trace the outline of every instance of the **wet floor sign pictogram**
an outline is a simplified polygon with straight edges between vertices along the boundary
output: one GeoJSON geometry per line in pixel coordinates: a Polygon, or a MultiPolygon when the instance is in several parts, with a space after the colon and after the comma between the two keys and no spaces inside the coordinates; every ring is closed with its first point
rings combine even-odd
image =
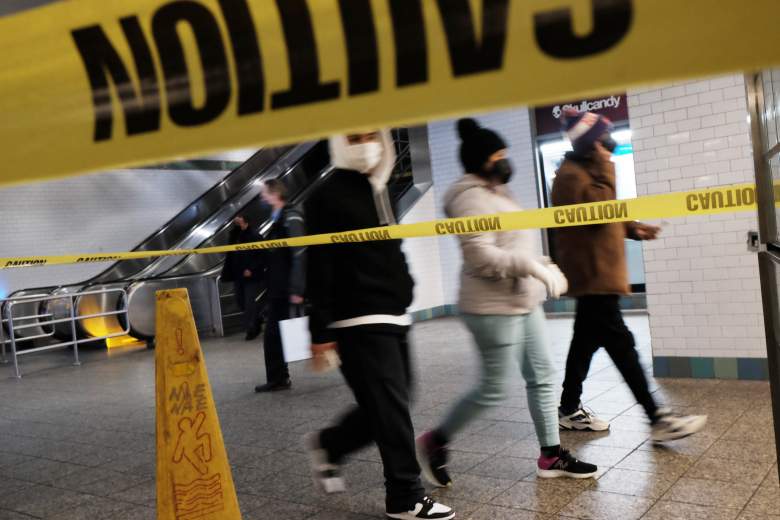
{"type": "Polygon", "coordinates": [[[156,396],[157,461],[157,520],[241,520],[241,515],[225,447],[188,296],[187,289],[157,291],[156,396]]]}

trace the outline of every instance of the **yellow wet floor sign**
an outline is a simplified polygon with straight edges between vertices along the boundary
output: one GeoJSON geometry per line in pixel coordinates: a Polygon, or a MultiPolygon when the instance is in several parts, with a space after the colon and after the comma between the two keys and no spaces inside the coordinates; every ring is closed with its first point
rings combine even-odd
{"type": "Polygon", "coordinates": [[[240,520],[241,516],[228,459],[186,288],[157,291],[156,370],[157,477],[157,520],[240,520]]]}

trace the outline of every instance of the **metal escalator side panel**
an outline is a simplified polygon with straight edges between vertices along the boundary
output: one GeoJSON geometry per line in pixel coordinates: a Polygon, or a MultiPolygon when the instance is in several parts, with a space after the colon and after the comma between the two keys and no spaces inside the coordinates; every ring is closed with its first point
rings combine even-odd
{"type": "MultiPolygon", "coordinates": [[[[216,214],[211,231],[201,233],[205,238],[190,246],[200,248],[227,244],[232,219],[237,213],[245,214],[250,221],[266,223],[270,218],[270,211],[262,205],[259,199],[263,183],[259,182],[252,186],[239,198],[231,202],[216,214]]],[[[289,196],[294,204],[318,179],[321,171],[328,167],[330,161],[327,151],[327,142],[321,141],[309,147],[308,153],[299,156],[294,164],[287,163],[280,166],[279,177],[283,178],[290,191],[289,196]]],[[[168,257],[160,260],[159,266],[172,265],[169,269],[156,276],[180,276],[191,275],[218,267],[224,260],[224,255],[188,255],[184,257],[168,257]]],[[[155,276],[148,269],[144,274],[149,277],[155,276]]]]}
{"type": "Polygon", "coordinates": [[[8,337],[8,331],[10,324],[4,321],[8,318],[9,302],[13,302],[13,316],[14,336],[22,342],[19,347],[21,349],[28,348],[33,345],[27,341],[28,338],[45,337],[53,334],[53,325],[44,323],[52,318],[45,318],[48,312],[43,303],[35,298],[48,296],[53,288],[41,288],[37,289],[17,291],[8,297],[0,308],[0,312],[2,316],[4,329],[3,334],[6,341],[8,337]],[[30,302],[25,302],[28,298],[30,302]]]}
{"type": "MultiPolygon", "coordinates": [[[[163,250],[175,247],[183,235],[209,217],[213,212],[215,207],[219,207],[226,201],[242,190],[258,173],[274,165],[280,158],[289,156],[296,157],[305,150],[305,146],[289,146],[276,148],[261,149],[240,166],[228,174],[218,183],[203,194],[137,246],[133,251],[163,250]]],[[[108,283],[136,276],[157,260],[152,258],[119,261],[85,283],[108,283]]]]}
{"type": "Polygon", "coordinates": [[[217,283],[218,275],[209,276],[185,277],[141,281],[135,282],[127,288],[128,306],[128,318],[130,333],[134,338],[149,339],[155,337],[156,323],[155,304],[157,291],[176,288],[187,288],[198,332],[214,334],[218,329],[217,320],[219,316],[219,308],[215,303],[219,299],[217,283]]]}
{"type": "MultiPolygon", "coordinates": [[[[52,315],[52,320],[64,320],[70,318],[72,302],[71,294],[79,292],[85,287],[81,285],[73,285],[58,288],[50,293],[53,296],[62,296],[62,297],[45,302],[48,313],[52,315]]],[[[54,337],[62,341],[71,340],[73,335],[70,323],[66,322],[63,322],[54,324],[54,337]]]]}
{"type": "Polygon", "coordinates": [[[106,345],[109,349],[123,346],[139,344],[139,339],[127,334],[127,320],[123,312],[125,305],[124,283],[117,284],[95,285],[87,287],[86,292],[99,291],[108,291],[96,294],[85,294],[75,298],[76,327],[79,335],[82,339],[93,338],[97,341],[104,337],[106,345]]]}

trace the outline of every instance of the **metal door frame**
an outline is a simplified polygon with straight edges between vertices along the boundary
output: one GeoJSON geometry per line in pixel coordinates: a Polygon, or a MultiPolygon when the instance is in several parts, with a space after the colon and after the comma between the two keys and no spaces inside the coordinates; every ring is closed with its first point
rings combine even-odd
{"type": "Polygon", "coordinates": [[[756,193],[760,242],[758,257],[767,351],[768,372],[770,385],[777,457],[780,465],[780,292],[778,288],[777,270],[780,266],[780,240],[777,223],[775,204],[774,182],[770,166],[770,160],[780,155],[780,146],[769,147],[765,139],[765,121],[762,116],[765,111],[763,82],[761,72],[745,75],[746,89],[751,128],[756,182],[756,193]]]}

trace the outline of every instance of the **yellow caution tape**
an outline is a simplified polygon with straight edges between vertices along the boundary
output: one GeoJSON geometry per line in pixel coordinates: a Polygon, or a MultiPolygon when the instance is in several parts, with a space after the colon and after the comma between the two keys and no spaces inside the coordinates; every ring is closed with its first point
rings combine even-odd
{"type": "Polygon", "coordinates": [[[539,104],[626,87],[695,76],[760,68],[780,63],[779,1],[775,0],[576,0],[136,0],[132,2],[81,0],[59,3],[0,18],[0,137],[3,165],[0,184],[17,183],[241,147],[296,142],[344,131],[424,122],[441,117],[520,104],[539,104]]]}
{"type": "Polygon", "coordinates": [[[241,515],[217,413],[186,288],[157,291],[156,349],[155,354],[156,378],[157,486],[157,518],[163,520],[241,520],[241,515]]]}
{"type": "MultiPolygon", "coordinates": [[[[240,251],[411,238],[531,229],[590,225],[607,223],[748,211],[756,209],[756,193],[754,184],[742,184],[707,189],[646,196],[634,199],[618,200],[496,214],[436,220],[432,221],[342,232],[196,249],[181,249],[161,251],[150,251],[0,258],[0,269],[92,262],[104,262],[164,256],[223,253],[240,251]]],[[[774,189],[780,193],[780,188],[776,185],[774,189]]]]}

